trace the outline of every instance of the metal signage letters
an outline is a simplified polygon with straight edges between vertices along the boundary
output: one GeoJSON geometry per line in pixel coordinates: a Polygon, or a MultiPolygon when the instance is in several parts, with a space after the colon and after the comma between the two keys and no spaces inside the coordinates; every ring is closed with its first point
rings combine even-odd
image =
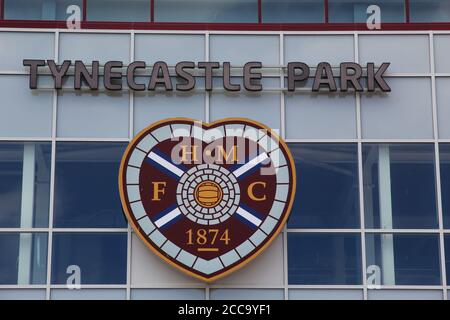
{"type": "MultiPolygon", "coordinates": [[[[53,60],[39,60],[25,59],[22,64],[30,69],[29,84],[30,89],[38,89],[37,82],[40,68],[47,67],[54,79],[54,89],[62,89],[64,79],[70,76],[74,76],[73,87],[76,91],[82,89],[83,85],[92,90],[98,90],[100,78],[103,77],[103,84],[106,89],[112,91],[123,90],[122,80],[125,76],[128,87],[132,90],[139,91],[162,89],[168,91],[189,91],[196,88],[196,77],[203,77],[205,81],[204,90],[209,91],[213,90],[213,77],[222,77],[222,87],[227,91],[262,91],[262,71],[263,67],[261,62],[246,62],[239,75],[232,75],[232,68],[230,62],[199,62],[183,61],[176,64],[174,68],[169,67],[165,62],[159,61],[150,66],[145,61],[135,61],[126,66],[121,61],[108,61],[101,67],[99,61],[92,61],[88,66],[83,62],[78,60],[73,63],[66,59],[60,66],[53,60]],[[136,81],[137,76],[150,77],[146,83],[136,81]],[[171,77],[176,77],[178,82],[174,85],[172,84],[171,77]],[[243,78],[242,84],[237,83],[234,78],[243,78]]],[[[365,67],[353,62],[340,63],[339,70],[334,70],[328,62],[320,62],[314,69],[301,62],[289,62],[287,66],[287,75],[288,91],[294,91],[306,83],[309,77],[313,78],[312,93],[324,90],[332,92],[346,92],[350,89],[359,92],[373,92],[378,90],[382,92],[390,92],[391,90],[384,77],[390,63],[385,62],[376,68],[374,63],[368,63],[365,67]],[[362,83],[366,83],[365,90],[362,83]]]]}

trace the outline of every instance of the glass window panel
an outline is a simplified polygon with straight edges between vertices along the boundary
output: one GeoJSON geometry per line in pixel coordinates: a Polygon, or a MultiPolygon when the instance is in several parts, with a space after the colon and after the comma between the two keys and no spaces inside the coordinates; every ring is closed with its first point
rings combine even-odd
{"type": "Polygon", "coordinates": [[[87,0],[87,21],[102,21],[125,22],[150,22],[150,0],[125,0],[127,1],[119,0],[87,0]]]}
{"type": "MultiPolygon", "coordinates": [[[[359,46],[360,62],[363,66],[372,61],[377,66],[384,62],[391,62],[387,73],[426,73],[430,72],[430,64],[429,39],[428,35],[416,35],[412,34],[408,35],[367,34],[359,36],[359,46]],[[414,52],[413,56],[410,52],[414,52]]],[[[393,93],[395,92],[393,88],[393,93]]]]}
{"type": "MultiPolygon", "coordinates": [[[[29,90],[29,77],[25,75],[2,75],[0,78],[0,95],[2,99],[0,106],[0,136],[5,137],[51,137],[52,129],[53,90],[29,90]]],[[[40,82],[44,77],[38,77],[38,88],[44,85],[40,82]]]]}
{"type": "Polygon", "coordinates": [[[315,285],[354,285],[361,284],[361,242],[359,234],[335,234],[323,233],[319,234],[293,233],[288,233],[288,280],[289,284],[315,285]]]}
{"type": "Polygon", "coordinates": [[[136,61],[144,61],[148,64],[153,64],[158,61],[165,61],[170,66],[174,66],[181,61],[194,61],[196,62],[205,60],[205,35],[185,34],[137,34],[135,37],[135,57],[136,61]]]}
{"type": "Polygon", "coordinates": [[[293,208],[288,223],[288,228],[359,228],[359,202],[358,181],[357,148],[356,144],[297,144],[291,143],[289,146],[294,158],[297,171],[297,190],[293,208]]]}
{"type": "Polygon", "coordinates": [[[126,290],[114,289],[82,289],[78,290],[56,289],[51,289],[51,300],[126,300],[126,290]]]}
{"type": "Polygon", "coordinates": [[[284,291],[281,289],[210,289],[210,299],[213,300],[284,300],[284,291]]]}
{"type": "Polygon", "coordinates": [[[64,20],[71,15],[67,13],[68,6],[75,5],[80,6],[80,13],[82,10],[82,0],[4,0],[4,15],[5,19],[14,20],[64,20]]]}
{"type": "Polygon", "coordinates": [[[276,0],[262,0],[262,19],[263,23],[319,23],[324,22],[324,1],[310,0],[286,0],[282,1],[276,0]]]}
{"type": "Polygon", "coordinates": [[[450,78],[443,77],[436,79],[437,111],[438,129],[439,139],[450,139],[450,127],[448,124],[448,119],[450,119],[450,78]]]}
{"type": "MultiPolygon", "coordinates": [[[[450,35],[441,34],[441,35],[436,34],[434,37],[434,44],[435,68],[437,73],[450,73],[450,59],[448,59],[448,52],[450,52],[450,35]]],[[[446,80],[449,78],[441,78],[437,80],[446,80]]]]}
{"type": "Polygon", "coordinates": [[[55,186],[54,226],[58,228],[115,228],[126,227],[126,221],[124,217],[120,200],[117,181],[121,157],[126,147],[126,143],[96,142],[92,143],[62,142],[57,144],[56,151],[55,186]]]}
{"type": "Polygon", "coordinates": [[[367,268],[374,271],[367,277],[372,279],[368,284],[399,285],[440,285],[440,268],[439,235],[426,235],[422,234],[418,235],[404,234],[366,234],[366,250],[367,268]]]}
{"type": "Polygon", "coordinates": [[[368,299],[371,300],[442,300],[443,298],[442,294],[442,290],[396,290],[398,289],[390,290],[383,290],[378,289],[374,290],[368,290],[368,299]]]}
{"type": "Polygon", "coordinates": [[[363,148],[363,167],[365,214],[365,223],[367,228],[384,228],[388,229],[405,228],[414,229],[437,228],[438,224],[436,202],[435,181],[434,144],[365,144],[363,148]]]}
{"type": "Polygon", "coordinates": [[[74,274],[68,267],[74,266],[79,268],[81,284],[126,284],[127,238],[127,233],[53,233],[53,240],[52,263],[52,283],[57,284],[73,284],[69,278],[74,274]]]}
{"type": "Polygon", "coordinates": [[[450,144],[440,144],[440,163],[441,185],[442,203],[443,219],[444,229],[450,229],[450,144]]]}
{"type": "Polygon", "coordinates": [[[290,289],[289,292],[289,300],[363,300],[363,290],[333,289],[290,289]]]}
{"type": "Polygon", "coordinates": [[[446,0],[410,0],[410,18],[411,22],[450,22],[450,1],[446,0]]]}
{"type": "Polygon", "coordinates": [[[373,139],[433,139],[432,97],[431,80],[424,77],[418,78],[407,77],[409,78],[386,78],[388,84],[392,89],[390,93],[361,94],[361,101],[362,134],[364,138],[373,139]]]}
{"type": "Polygon", "coordinates": [[[301,61],[314,68],[321,62],[327,61],[334,67],[338,67],[343,61],[350,62],[355,61],[354,38],[352,35],[327,34],[293,35],[288,34],[284,36],[284,59],[285,63],[296,61],[301,61]]]}
{"type": "Polygon", "coordinates": [[[0,289],[0,300],[45,300],[46,298],[46,290],[44,289],[0,289]]]}
{"type": "Polygon", "coordinates": [[[254,23],[258,22],[258,0],[197,0],[193,1],[177,0],[155,0],[155,22],[202,22],[225,23],[254,23]]]}
{"type": "MultiPolygon", "coordinates": [[[[288,139],[356,139],[357,135],[356,116],[356,97],[354,93],[345,94],[335,93],[323,93],[325,92],[306,94],[297,92],[285,94],[285,109],[286,117],[285,121],[286,129],[286,135],[288,139]]],[[[310,77],[309,79],[296,85],[300,87],[312,89],[314,79],[310,77]]],[[[339,79],[335,78],[336,83],[340,83],[339,79]]],[[[287,87],[287,79],[285,79],[285,87],[287,87]]]]}
{"type": "Polygon", "coordinates": [[[349,0],[345,1],[339,0],[329,0],[329,21],[333,23],[366,23],[367,19],[372,15],[372,10],[368,15],[367,10],[370,5],[376,5],[380,7],[381,19],[381,23],[398,23],[405,22],[405,13],[404,0],[349,0]]]}
{"type": "MultiPolygon", "coordinates": [[[[280,126],[280,93],[275,91],[267,92],[237,92],[233,93],[224,91],[211,93],[210,106],[210,115],[212,121],[230,117],[240,117],[253,119],[263,123],[273,129],[279,130],[280,126]]],[[[280,78],[266,78],[261,79],[261,83],[264,88],[280,88],[280,78]]],[[[232,77],[231,83],[241,84],[242,89],[243,78],[232,77]]],[[[216,78],[214,82],[214,88],[222,86],[222,81],[216,78]]]]}
{"type": "Polygon", "coordinates": [[[60,91],[58,95],[58,106],[57,135],[63,137],[95,137],[118,138],[127,138],[129,135],[129,107],[130,101],[128,92],[103,92],[100,94],[87,91],[82,93],[78,92],[68,92],[60,91]]]}
{"type": "Polygon", "coordinates": [[[283,249],[283,238],[280,233],[274,240],[267,249],[258,256],[253,263],[249,264],[244,268],[242,268],[228,276],[217,280],[213,283],[217,285],[224,285],[229,287],[234,286],[266,286],[268,287],[283,286],[284,282],[283,272],[284,274],[283,249]]]}
{"type": "Polygon", "coordinates": [[[130,34],[115,34],[111,33],[107,34],[103,33],[69,33],[61,33],[59,43],[60,48],[59,53],[59,61],[70,60],[73,62],[77,60],[81,60],[88,64],[92,61],[100,61],[100,65],[108,61],[121,61],[126,65],[130,60],[130,34]]]}
{"type": "MultiPolygon", "coordinates": [[[[46,60],[55,58],[54,45],[55,43],[54,34],[50,33],[32,32],[2,32],[0,34],[0,70],[5,71],[23,71],[28,70],[29,67],[23,67],[23,59],[30,59],[30,53],[33,52],[32,59],[41,59],[46,60]]],[[[21,91],[16,91],[19,92],[24,91],[29,85],[23,87],[21,91]]]]}
{"type": "Polygon", "coordinates": [[[18,284],[22,285],[35,284],[46,284],[47,262],[47,234],[41,233],[0,233],[0,285],[13,285],[18,284]]]}
{"type": "MultiPolygon", "coordinates": [[[[143,129],[152,123],[164,119],[178,117],[187,117],[202,121],[204,120],[205,106],[205,93],[200,91],[193,91],[189,92],[134,92],[134,131],[136,135],[143,129]]],[[[135,82],[148,84],[150,78],[145,78],[137,77],[135,82]]],[[[205,88],[201,83],[201,79],[196,79],[196,86],[205,88]]],[[[175,86],[177,81],[172,81],[175,86]]]]}
{"type": "Polygon", "coordinates": [[[137,287],[146,286],[144,287],[157,288],[162,285],[174,287],[196,287],[203,286],[205,283],[171,267],[168,267],[167,263],[153,253],[135,233],[132,233],[131,237],[132,241],[131,268],[131,284],[137,287]]]}
{"type": "Polygon", "coordinates": [[[0,228],[16,228],[47,227],[48,223],[50,188],[51,154],[51,143],[47,142],[0,142],[0,228]]]}
{"type": "Polygon", "coordinates": [[[274,35],[210,35],[210,61],[215,61],[224,62],[229,61],[232,66],[239,67],[237,66],[243,67],[246,62],[253,61],[260,61],[263,66],[279,66],[279,37],[274,35]]]}
{"type": "Polygon", "coordinates": [[[182,289],[178,288],[176,289],[135,289],[131,290],[131,299],[134,300],[205,300],[205,289],[182,289]]]}

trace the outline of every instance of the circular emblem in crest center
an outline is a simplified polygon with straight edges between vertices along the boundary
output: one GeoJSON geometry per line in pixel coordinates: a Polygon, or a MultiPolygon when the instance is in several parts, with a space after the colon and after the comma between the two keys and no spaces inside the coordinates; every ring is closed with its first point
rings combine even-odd
{"type": "Polygon", "coordinates": [[[167,262],[186,273],[205,281],[212,281],[239,268],[262,252],[280,232],[288,217],[295,193],[296,179],[294,162],[287,146],[273,130],[259,123],[246,119],[226,119],[209,124],[202,123],[191,119],[178,118],[161,121],[150,126],[137,135],[129,145],[122,159],[119,177],[119,185],[122,204],[127,218],[137,234],[152,251],[167,262]]]}

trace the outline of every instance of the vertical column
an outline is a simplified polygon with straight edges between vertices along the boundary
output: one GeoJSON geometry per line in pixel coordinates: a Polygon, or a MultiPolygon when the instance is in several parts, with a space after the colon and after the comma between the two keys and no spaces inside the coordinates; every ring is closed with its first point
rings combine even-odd
{"type": "MultiPolygon", "coordinates": [[[[127,266],[126,299],[131,301],[131,263],[132,241],[132,233],[130,224],[128,222],[127,227],[127,266]]],[[[128,90],[129,94],[129,140],[132,140],[134,136],[134,91],[129,88],[128,90]]],[[[130,39],[130,64],[135,58],[135,32],[131,30],[130,39]]]]}
{"type": "MultiPolygon", "coordinates": [[[[205,122],[210,122],[210,104],[211,92],[205,90],[205,122]]],[[[210,58],[210,34],[207,30],[204,35],[205,37],[205,51],[204,58],[206,62],[209,62],[210,58]]]]}
{"type": "MultiPolygon", "coordinates": [[[[134,135],[134,92],[132,89],[128,88],[129,98],[129,138],[130,142],[133,139],[134,135]]],[[[135,57],[135,32],[131,30],[130,37],[130,59],[129,64],[130,64],[134,61],[135,57]]]]}
{"type": "Polygon", "coordinates": [[[435,157],[436,162],[435,167],[437,205],[438,213],[439,230],[440,252],[441,274],[441,279],[443,286],[443,297],[446,301],[448,298],[448,291],[446,290],[447,280],[446,266],[445,241],[443,221],[442,195],[441,184],[440,161],[439,138],[437,103],[436,80],[436,73],[434,49],[434,36],[433,32],[430,32],[429,37],[430,63],[431,77],[433,122],[435,157]]]}
{"type": "Polygon", "coordinates": [[[24,143],[23,162],[22,188],[21,211],[21,228],[32,228],[33,224],[34,191],[35,165],[36,152],[34,143],[24,143]]]}
{"type": "MultiPolygon", "coordinates": [[[[33,226],[34,197],[35,163],[35,147],[34,143],[24,143],[23,159],[22,182],[22,193],[21,206],[20,227],[22,228],[32,228],[33,226]]],[[[18,284],[29,284],[31,279],[32,265],[32,255],[33,243],[32,239],[33,235],[30,233],[20,233],[19,246],[18,271],[18,284]]]]}
{"type": "Polygon", "coordinates": [[[366,164],[362,166],[364,181],[363,189],[364,191],[364,204],[363,202],[365,217],[365,226],[375,226],[376,224],[375,218],[377,214],[374,214],[373,201],[374,201],[373,196],[373,191],[374,181],[374,177],[372,173],[372,165],[377,163],[378,157],[378,153],[376,148],[370,148],[368,153],[366,156],[364,164],[366,164]],[[364,205],[365,203],[370,205],[364,205]]]}
{"type": "MultiPolygon", "coordinates": [[[[211,95],[211,91],[206,91],[205,89],[205,120],[206,122],[210,122],[210,107],[211,95]]],[[[210,35],[209,31],[206,31],[204,35],[205,39],[205,48],[204,58],[206,62],[210,62],[210,35]]],[[[206,283],[205,288],[205,300],[210,300],[210,285],[206,283]]]]}
{"type": "MultiPolygon", "coordinates": [[[[356,112],[356,122],[358,145],[358,183],[359,199],[360,217],[361,239],[361,259],[362,273],[363,295],[363,299],[367,301],[367,272],[366,249],[365,221],[364,192],[363,165],[362,142],[361,100],[361,96],[359,92],[355,92],[356,112]]],[[[355,32],[354,37],[354,61],[359,64],[359,34],[355,32]]]]}
{"type": "Polygon", "coordinates": [[[409,0],[405,0],[405,17],[406,23],[410,23],[410,2],[409,0]]]}
{"type": "Polygon", "coordinates": [[[0,20],[4,20],[4,0],[0,0],[0,20]]]}
{"type": "Polygon", "coordinates": [[[83,22],[87,21],[87,0],[83,0],[82,7],[83,5],[82,10],[82,20],[83,22]]]}
{"type": "MultiPolygon", "coordinates": [[[[52,263],[53,233],[54,202],[55,180],[56,152],[57,121],[58,101],[58,92],[55,88],[53,91],[53,102],[52,125],[52,143],[51,160],[50,183],[50,195],[49,218],[48,222],[49,230],[48,236],[47,259],[46,299],[50,301],[51,287],[52,263]]],[[[59,30],[56,30],[54,36],[55,36],[54,43],[54,57],[56,64],[59,60],[59,42],[60,34],[59,30]]]]}
{"type": "MultiPolygon", "coordinates": [[[[392,212],[391,180],[390,169],[390,154],[389,145],[379,145],[378,164],[379,196],[380,220],[380,227],[383,229],[393,229],[392,212]]],[[[382,270],[383,283],[386,284],[395,285],[395,270],[393,234],[381,234],[382,270]]]]}
{"type": "MultiPolygon", "coordinates": [[[[284,74],[285,70],[284,65],[284,34],[280,32],[279,43],[279,61],[280,69],[279,67],[280,77],[280,125],[280,136],[284,139],[286,139],[285,120],[285,98],[284,81],[285,77],[284,74]]],[[[282,236],[283,246],[283,273],[284,295],[284,299],[287,300],[289,299],[288,280],[288,254],[287,247],[288,239],[287,224],[283,227],[283,232],[279,234],[282,236]]]]}
{"type": "Polygon", "coordinates": [[[279,65],[280,79],[280,89],[281,87],[280,94],[280,133],[279,131],[280,136],[284,139],[286,139],[285,120],[286,120],[285,113],[285,92],[284,87],[285,77],[284,54],[284,34],[280,33],[279,44],[279,61],[280,67],[279,65]]]}
{"type": "Polygon", "coordinates": [[[258,23],[262,23],[262,0],[258,0],[258,23]]]}
{"type": "Polygon", "coordinates": [[[147,0],[150,1],[150,22],[154,22],[155,20],[155,0],[147,0]]]}
{"type": "Polygon", "coordinates": [[[150,8],[151,6],[150,10],[151,10],[150,14],[150,18],[151,22],[154,22],[155,20],[155,3],[154,1],[156,0],[150,0],[150,8]]]}

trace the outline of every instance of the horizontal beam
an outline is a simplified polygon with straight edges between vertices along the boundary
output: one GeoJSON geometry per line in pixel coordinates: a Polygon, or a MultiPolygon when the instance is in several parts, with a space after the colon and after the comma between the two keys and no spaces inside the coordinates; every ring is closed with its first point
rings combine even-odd
{"type": "MultiPolygon", "coordinates": [[[[370,31],[365,23],[282,23],[278,24],[268,23],[190,23],[136,22],[81,22],[81,29],[145,30],[213,30],[236,31],[370,31]]],[[[430,22],[428,23],[383,23],[380,30],[373,31],[409,31],[450,30],[450,22],[430,22]]],[[[0,28],[44,28],[51,29],[55,28],[62,29],[67,29],[66,22],[62,21],[36,20],[0,20],[0,28]]]]}

